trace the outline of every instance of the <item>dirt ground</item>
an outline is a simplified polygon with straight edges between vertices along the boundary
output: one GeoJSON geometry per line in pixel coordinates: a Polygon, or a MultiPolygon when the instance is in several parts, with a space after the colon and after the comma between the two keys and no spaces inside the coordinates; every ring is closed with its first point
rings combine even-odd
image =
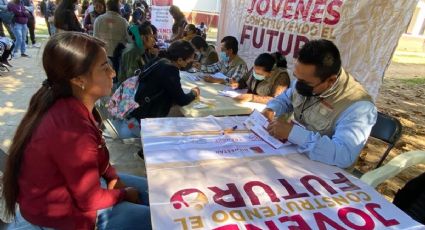
{"type": "MultiPolygon", "coordinates": [[[[402,136],[387,158],[386,162],[401,153],[412,150],[425,150],[425,69],[425,65],[411,64],[404,64],[392,62],[387,71],[376,103],[379,111],[390,115],[399,119],[403,126],[402,136]]],[[[423,164],[408,169],[394,178],[393,178],[378,186],[377,190],[391,202],[397,190],[403,186],[407,181],[420,174],[425,171],[425,165],[423,164]]],[[[366,146],[361,154],[361,158],[356,167],[363,172],[369,171],[375,166],[387,146],[378,140],[369,139],[366,146]]]]}

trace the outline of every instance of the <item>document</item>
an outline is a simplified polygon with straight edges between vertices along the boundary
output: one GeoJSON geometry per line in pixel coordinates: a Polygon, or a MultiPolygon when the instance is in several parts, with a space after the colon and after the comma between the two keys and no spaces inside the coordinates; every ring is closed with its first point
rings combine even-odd
{"type": "Polygon", "coordinates": [[[269,123],[266,117],[257,110],[254,110],[248,118],[244,123],[244,125],[257,135],[264,141],[276,149],[280,148],[285,145],[284,143],[270,135],[266,129],[269,124],[269,123]]]}
{"type": "Polygon", "coordinates": [[[245,89],[237,89],[237,90],[230,87],[226,87],[222,90],[218,91],[218,95],[228,97],[234,98],[242,94],[248,93],[246,92],[249,90],[245,89]]]}
{"type": "Polygon", "coordinates": [[[220,79],[224,79],[224,80],[228,78],[227,76],[220,72],[218,72],[214,74],[213,73],[212,77],[220,79]]]}

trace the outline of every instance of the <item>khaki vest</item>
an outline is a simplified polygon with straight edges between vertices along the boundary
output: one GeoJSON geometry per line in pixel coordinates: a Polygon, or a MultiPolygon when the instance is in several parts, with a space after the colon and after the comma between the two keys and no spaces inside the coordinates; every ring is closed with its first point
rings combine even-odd
{"type": "Polygon", "coordinates": [[[373,103],[372,99],[359,82],[358,82],[344,70],[342,70],[338,80],[335,84],[337,84],[329,96],[325,98],[315,97],[305,97],[300,95],[294,88],[292,98],[292,102],[294,109],[294,117],[296,121],[305,126],[307,130],[313,131],[330,137],[334,134],[336,121],[338,120],[340,114],[355,102],[362,101],[369,101],[373,103]]]}
{"type": "Polygon", "coordinates": [[[275,88],[279,85],[276,84],[282,84],[278,81],[284,79],[283,82],[287,83],[288,88],[290,84],[289,76],[287,70],[283,68],[278,67],[274,67],[271,72],[271,75],[263,80],[264,81],[258,81],[252,76],[253,69],[250,70],[248,74],[249,74],[249,78],[247,79],[246,83],[248,87],[249,93],[253,93],[262,96],[269,96],[274,97],[273,93],[274,93],[275,88]]]}

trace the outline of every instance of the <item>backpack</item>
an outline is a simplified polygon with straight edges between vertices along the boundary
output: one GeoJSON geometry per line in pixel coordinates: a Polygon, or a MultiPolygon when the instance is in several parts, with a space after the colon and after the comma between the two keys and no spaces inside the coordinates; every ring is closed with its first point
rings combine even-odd
{"type": "Polygon", "coordinates": [[[149,103],[157,97],[161,95],[163,91],[154,95],[146,96],[144,101],[141,101],[141,103],[136,102],[135,98],[141,81],[145,80],[151,76],[150,73],[158,67],[161,61],[162,60],[154,59],[150,64],[146,65],[142,72],[140,69],[135,72],[136,76],[131,77],[126,80],[119,86],[110,99],[108,106],[108,111],[113,118],[121,120],[129,119],[132,112],[147,103],[149,103]]]}

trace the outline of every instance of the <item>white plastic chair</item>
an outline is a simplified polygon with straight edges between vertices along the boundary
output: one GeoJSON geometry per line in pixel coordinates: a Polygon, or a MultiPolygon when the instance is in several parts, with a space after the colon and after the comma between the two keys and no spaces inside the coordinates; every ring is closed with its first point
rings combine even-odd
{"type": "Polygon", "coordinates": [[[407,168],[414,165],[425,163],[425,150],[416,150],[414,151],[410,151],[399,155],[395,157],[386,164],[378,168],[368,172],[363,175],[360,179],[371,186],[375,187],[383,182],[388,179],[395,176],[402,171],[407,168]]]}

